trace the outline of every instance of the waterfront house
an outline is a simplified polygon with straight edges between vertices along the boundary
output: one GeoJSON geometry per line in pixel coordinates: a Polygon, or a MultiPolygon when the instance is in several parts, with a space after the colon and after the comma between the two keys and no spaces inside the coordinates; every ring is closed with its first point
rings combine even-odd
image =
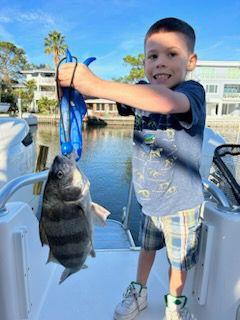
{"type": "MultiPolygon", "coordinates": [[[[196,69],[192,72],[188,74],[188,79],[192,79],[200,82],[204,87],[206,91],[207,109],[207,115],[217,116],[228,115],[236,115],[240,116],[240,61],[198,61],[196,69]]],[[[42,97],[47,97],[51,99],[56,99],[55,70],[48,70],[41,69],[37,70],[21,71],[26,76],[26,80],[34,79],[36,81],[37,87],[34,94],[34,100],[35,110],[37,110],[37,102],[42,97]]],[[[115,101],[109,101],[111,100],[90,98],[86,100],[89,110],[89,115],[102,116],[114,116],[118,115],[115,101]]]]}
{"type": "Polygon", "coordinates": [[[236,115],[240,116],[240,61],[199,61],[195,70],[188,75],[188,79],[192,79],[200,82],[204,87],[206,91],[207,109],[207,115],[217,116],[226,115],[236,115]]]}
{"type": "Polygon", "coordinates": [[[55,75],[55,71],[50,69],[35,69],[33,70],[23,70],[21,73],[26,77],[25,81],[34,80],[35,80],[37,88],[34,92],[34,97],[33,102],[31,106],[32,111],[36,111],[38,110],[37,106],[38,102],[42,97],[46,97],[50,99],[56,99],[56,94],[55,75]]]}

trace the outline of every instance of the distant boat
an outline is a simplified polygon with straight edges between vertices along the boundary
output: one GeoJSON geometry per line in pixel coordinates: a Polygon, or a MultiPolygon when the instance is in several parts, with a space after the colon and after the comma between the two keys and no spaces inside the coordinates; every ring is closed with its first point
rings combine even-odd
{"type": "Polygon", "coordinates": [[[28,124],[30,126],[32,126],[37,125],[38,121],[37,118],[38,117],[34,115],[34,114],[26,112],[24,112],[23,114],[22,112],[21,118],[25,120],[28,124]]]}
{"type": "Polygon", "coordinates": [[[0,102],[0,113],[7,113],[9,111],[11,104],[10,103],[0,102]]]}
{"type": "Polygon", "coordinates": [[[87,119],[87,125],[90,126],[99,126],[103,127],[107,125],[107,122],[100,118],[98,118],[95,116],[88,116],[87,119]]]}

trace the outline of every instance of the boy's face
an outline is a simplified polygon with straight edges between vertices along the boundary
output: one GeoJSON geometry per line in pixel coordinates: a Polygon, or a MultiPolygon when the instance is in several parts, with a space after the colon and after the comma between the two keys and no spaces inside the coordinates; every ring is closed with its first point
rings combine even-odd
{"type": "Polygon", "coordinates": [[[145,57],[144,64],[145,74],[148,80],[152,84],[160,84],[164,85],[169,88],[173,87],[185,80],[186,75],[187,71],[191,71],[195,68],[196,64],[197,58],[195,54],[191,53],[187,46],[187,41],[184,35],[178,32],[160,32],[153,34],[147,38],[145,45],[145,57]]]}

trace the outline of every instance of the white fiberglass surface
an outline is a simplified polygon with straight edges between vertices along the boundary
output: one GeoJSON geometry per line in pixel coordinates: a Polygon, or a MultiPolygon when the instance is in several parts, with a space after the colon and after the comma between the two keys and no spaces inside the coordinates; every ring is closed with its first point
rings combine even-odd
{"type": "MultiPolygon", "coordinates": [[[[137,265],[138,251],[126,250],[98,250],[95,258],[88,257],[87,262],[88,268],[80,271],[58,286],[58,282],[63,268],[58,268],[54,276],[41,312],[38,319],[45,320],[55,319],[62,320],[96,320],[94,319],[103,320],[113,319],[114,309],[117,303],[121,301],[122,295],[129,283],[135,279],[137,265]]],[[[163,296],[166,292],[166,288],[160,277],[160,269],[167,277],[167,266],[157,262],[155,263],[149,279],[148,299],[149,303],[148,307],[139,315],[137,319],[144,320],[157,320],[162,319],[164,311],[163,300],[163,296]]]]}

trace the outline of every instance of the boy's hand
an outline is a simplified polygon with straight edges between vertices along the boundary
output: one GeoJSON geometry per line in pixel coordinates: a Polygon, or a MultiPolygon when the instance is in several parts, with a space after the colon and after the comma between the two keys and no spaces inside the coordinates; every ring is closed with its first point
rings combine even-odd
{"type": "MultiPolygon", "coordinates": [[[[96,86],[98,79],[90,70],[88,67],[83,64],[79,63],[78,62],[75,72],[72,85],[76,89],[82,94],[87,95],[89,96],[94,95],[94,88],[96,88],[96,86]]],[[[58,76],[58,80],[60,87],[68,87],[71,85],[71,81],[72,77],[74,71],[75,63],[66,63],[62,65],[61,65],[59,69],[58,76]]]]}

